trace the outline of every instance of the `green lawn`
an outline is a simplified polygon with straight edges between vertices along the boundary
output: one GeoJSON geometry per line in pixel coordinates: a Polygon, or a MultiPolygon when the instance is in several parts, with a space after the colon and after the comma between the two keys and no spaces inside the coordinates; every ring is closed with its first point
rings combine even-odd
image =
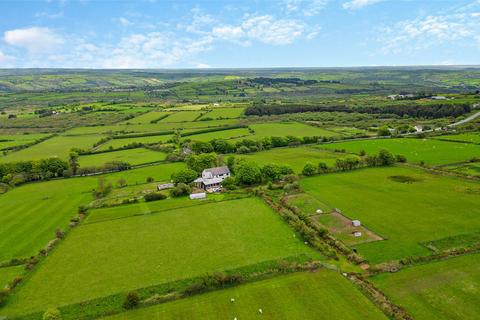
{"type": "Polygon", "coordinates": [[[418,243],[461,234],[471,233],[479,230],[480,226],[480,183],[460,179],[428,174],[422,171],[401,167],[383,168],[364,169],[343,173],[327,174],[301,180],[301,185],[306,192],[316,197],[330,207],[339,208],[348,218],[361,220],[364,226],[388,240],[374,242],[357,246],[358,251],[372,263],[376,263],[418,255],[426,255],[431,252],[418,243]],[[419,180],[410,184],[394,181],[391,176],[411,177],[419,180]]]}
{"type": "Polygon", "coordinates": [[[32,276],[11,298],[2,312],[8,315],[43,310],[47,305],[57,306],[147,286],[200,275],[207,273],[249,265],[264,261],[305,253],[320,257],[318,253],[302,243],[298,237],[293,237],[293,231],[268,207],[258,198],[247,198],[179,209],[159,213],[78,226],[37,269],[32,276]]]}
{"type": "Polygon", "coordinates": [[[100,146],[97,150],[108,150],[110,147],[114,149],[119,148],[134,143],[152,144],[157,143],[163,143],[172,138],[172,135],[154,135],[156,136],[137,137],[133,138],[115,139],[110,140],[100,146]]]}
{"type": "Polygon", "coordinates": [[[104,136],[98,135],[87,135],[85,136],[57,136],[49,139],[25,149],[7,154],[6,156],[0,157],[0,162],[11,162],[42,159],[42,158],[57,157],[67,160],[72,148],[88,149],[92,148],[94,143],[101,139],[104,136]]]}
{"type": "Polygon", "coordinates": [[[401,139],[382,139],[366,140],[346,142],[342,142],[330,144],[323,144],[318,148],[333,149],[344,149],[349,152],[358,153],[363,150],[368,154],[376,154],[382,149],[388,150],[394,154],[404,155],[409,162],[419,163],[421,161],[429,165],[439,165],[464,161],[480,156],[480,146],[468,143],[459,143],[442,141],[431,139],[424,139],[405,138],[401,139]]]}
{"type": "Polygon", "coordinates": [[[480,144],[480,132],[474,132],[470,133],[466,133],[453,135],[447,135],[435,137],[435,139],[441,140],[452,141],[462,141],[472,143],[480,144]]]}
{"type": "Polygon", "coordinates": [[[317,127],[301,123],[293,122],[289,122],[285,123],[281,122],[274,122],[272,123],[267,123],[253,124],[248,127],[252,128],[255,132],[255,138],[260,139],[265,137],[278,136],[293,136],[297,137],[314,136],[319,136],[326,137],[337,136],[340,134],[317,127]]]}
{"type": "Polygon", "coordinates": [[[289,165],[296,173],[300,173],[307,162],[309,162],[317,166],[319,162],[324,162],[329,166],[333,166],[337,158],[342,157],[342,155],[331,152],[310,147],[302,147],[280,148],[276,148],[251,154],[238,156],[238,158],[245,158],[259,163],[260,164],[272,163],[280,165],[289,165]]]}
{"type": "Polygon", "coordinates": [[[84,167],[101,166],[107,162],[118,161],[122,161],[134,165],[156,162],[161,161],[165,159],[167,155],[164,153],[142,148],[138,148],[134,149],[131,149],[109,152],[80,156],[79,161],[80,167],[84,167]]]}
{"type": "Polygon", "coordinates": [[[480,254],[472,254],[464,256],[404,269],[394,274],[382,274],[371,279],[374,283],[396,303],[402,306],[416,319],[449,320],[478,319],[480,312],[480,254]]]}
{"type": "Polygon", "coordinates": [[[216,108],[202,116],[202,118],[221,119],[238,118],[242,116],[244,112],[245,108],[216,108]]]}
{"type": "Polygon", "coordinates": [[[382,312],[378,309],[350,283],[339,274],[328,270],[320,270],[314,273],[300,273],[287,275],[217,291],[124,313],[105,318],[109,320],[166,319],[242,319],[338,319],[351,320],[364,319],[387,319],[382,312]],[[235,299],[234,303],[229,302],[231,298],[235,299]],[[259,314],[259,308],[263,313],[259,314]]]}
{"type": "Polygon", "coordinates": [[[214,139],[231,139],[240,137],[249,138],[250,133],[248,129],[246,128],[238,128],[234,129],[226,130],[210,132],[195,135],[185,136],[182,140],[188,139],[196,141],[210,141],[214,139]]]}

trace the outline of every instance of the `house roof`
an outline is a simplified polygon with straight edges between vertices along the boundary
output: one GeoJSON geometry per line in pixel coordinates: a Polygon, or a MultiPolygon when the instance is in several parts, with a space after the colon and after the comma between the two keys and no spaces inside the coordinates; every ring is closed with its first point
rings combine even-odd
{"type": "Polygon", "coordinates": [[[210,172],[213,176],[225,174],[229,174],[230,172],[229,168],[226,166],[220,166],[222,167],[217,167],[205,169],[204,172],[210,172]]]}

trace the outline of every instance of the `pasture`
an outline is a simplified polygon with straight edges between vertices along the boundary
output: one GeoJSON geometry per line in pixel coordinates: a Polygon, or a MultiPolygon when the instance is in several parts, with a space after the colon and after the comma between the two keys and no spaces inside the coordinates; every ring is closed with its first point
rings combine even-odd
{"type": "Polygon", "coordinates": [[[92,148],[94,143],[104,136],[99,135],[90,135],[86,136],[56,136],[27,148],[7,154],[6,156],[0,157],[0,162],[13,162],[29,160],[35,160],[47,158],[56,157],[67,160],[72,148],[78,148],[87,150],[92,148]]]}
{"type": "Polygon", "coordinates": [[[302,123],[296,122],[276,122],[272,123],[263,123],[253,124],[248,126],[254,130],[256,139],[260,139],[265,137],[278,136],[293,136],[297,137],[314,136],[330,137],[335,136],[340,136],[337,133],[313,126],[302,123]]]}
{"type": "Polygon", "coordinates": [[[219,119],[223,119],[238,118],[242,116],[244,112],[245,108],[216,108],[204,114],[200,119],[204,118],[219,119]]]}
{"type": "Polygon", "coordinates": [[[98,167],[103,165],[108,162],[117,161],[121,161],[126,162],[132,165],[136,165],[157,162],[165,160],[167,155],[165,153],[149,150],[151,149],[139,148],[134,149],[130,149],[93,154],[80,156],[79,161],[80,167],[98,167]]]}
{"type": "Polygon", "coordinates": [[[408,161],[414,163],[419,163],[422,161],[428,165],[440,165],[465,161],[480,155],[480,146],[469,143],[460,143],[442,141],[431,139],[401,138],[399,139],[377,139],[323,144],[318,147],[331,150],[339,150],[344,149],[348,152],[359,153],[363,150],[368,154],[377,154],[381,149],[385,149],[396,155],[405,155],[408,161]]]}
{"type": "Polygon", "coordinates": [[[165,182],[170,181],[171,174],[182,169],[186,167],[185,163],[179,162],[172,163],[164,163],[152,165],[147,166],[130,170],[100,175],[113,183],[121,179],[125,179],[128,185],[135,185],[142,184],[146,183],[146,179],[149,177],[153,178],[153,181],[161,182],[165,182]]]}
{"type": "Polygon", "coordinates": [[[304,190],[332,208],[339,208],[345,216],[351,219],[359,219],[363,225],[386,240],[363,244],[356,246],[360,254],[367,258],[370,263],[378,263],[413,256],[430,254],[429,250],[420,243],[456,235],[475,232],[480,226],[479,216],[480,212],[480,183],[461,179],[428,174],[423,171],[404,167],[388,167],[384,168],[362,169],[350,172],[327,174],[304,179],[299,182],[304,190]],[[408,177],[410,182],[403,182],[402,177],[408,177]]]}
{"type": "Polygon", "coordinates": [[[47,134],[13,134],[11,135],[0,135],[0,150],[3,150],[7,148],[23,145],[34,142],[39,139],[43,138],[47,136],[47,134]]]}
{"type": "Polygon", "coordinates": [[[189,139],[195,141],[210,141],[214,139],[233,139],[241,137],[248,138],[251,134],[247,128],[236,128],[234,129],[217,131],[204,133],[193,135],[185,136],[182,140],[189,139]]]}
{"type": "Polygon", "coordinates": [[[92,178],[75,178],[69,179],[27,184],[16,188],[0,196],[0,206],[1,210],[0,219],[0,262],[13,258],[28,257],[36,253],[55,237],[55,229],[64,228],[68,225],[70,218],[75,216],[79,205],[87,203],[92,198],[90,190],[95,187],[96,180],[92,178]]]}
{"type": "Polygon", "coordinates": [[[98,147],[97,150],[107,150],[111,148],[115,149],[123,147],[133,143],[152,144],[159,143],[164,143],[171,139],[173,135],[156,135],[152,136],[138,137],[130,138],[114,139],[110,140],[103,144],[98,147]]]}
{"type": "Polygon", "coordinates": [[[179,112],[174,112],[172,113],[167,117],[159,121],[159,123],[166,122],[190,122],[195,120],[205,113],[206,112],[196,111],[177,111],[179,112]]]}
{"type": "Polygon", "coordinates": [[[307,254],[320,259],[319,254],[295,237],[292,231],[273,211],[257,198],[246,198],[166,211],[156,214],[146,215],[82,225],[74,229],[69,235],[36,270],[18,291],[14,293],[2,312],[7,315],[26,313],[43,310],[47,305],[59,306],[120,292],[204,274],[253,264],[264,261],[302,254],[307,254]]]}
{"type": "Polygon", "coordinates": [[[120,124],[132,123],[133,124],[147,124],[152,122],[150,121],[155,121],[163,117],[167,116],[172,113],[171,112],[159,111],[152,111],[145,113],[138,116],[134,118],[121,122],[120,124]]]}
{"type": "Polygon", "coordinates": [[[341,154],[337,154],[333,152],[325,150],[322,150],[306,146],[302,146],[300,147],[274,148],[269,150],[255,153],[237,156],[238,158],[242,158],[254,161],[262,164],[271,163],[279,165],[288,165],[293,169],[295,173],[300,173],[307,161],[317,166],[319,162],[324,162],[329,166],[333,166],[336,159],[342,156],[341,154]]]}
{"type": "Polygon", "coordinates": [[[435,137],[435,139],[449,141],[454,141],[467,142],[476,144],[480,144],[480,132],[469,132],[471,133],[466,133],[450,135],[444,135],[435,137]]]}
{"type": "Polygon", "coordinates": [[[105,318],[105,320],[176,319],[260,319],[319,319],[319,315],[325,319],[388,319],[376,307],[351,284],[338,273],[327,270],[320,270],[314,273],[297,273],[246,284],[231,288],[208,293],[120,314],[105,318]],[[235,299],[234,303],[229,302],[231,298],[235,299]],[[259,313],[258,309],[262,309],[262,314],[259,313]]]}
{"type": "Polygon", "coordinates": [[[393,302],[403,307],[416,319],[449,320],[476,319],[480,313],[480,254],[472,254],[435,262],[428,264],[410,267],[393,274],[384,273],[371,278],[372,282],[391,298],[393,302]]]}

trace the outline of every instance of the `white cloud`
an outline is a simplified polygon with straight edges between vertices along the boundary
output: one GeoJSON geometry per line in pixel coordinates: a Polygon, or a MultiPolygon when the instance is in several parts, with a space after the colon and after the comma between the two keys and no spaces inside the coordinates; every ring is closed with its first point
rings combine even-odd
{"type": "Polygon", "coordinates": [[[199,63],[194,66],[197,68],[211,68],[211,66],[207,64],[203,63],[199,63]]]}
{"type": "Polygon", "coordinates": [[[353,10],[358,9],[371,5],[375,4],[384,0],[352,0],[347,2],[346,2],[342,5],[344,9],[353,10]]]}
{"type": "Polygon", "coordinates": [[[64,43],[64,39],[59,35],[52,30],[48,28],[38,27],[30,27],[32,28],[17,29],[4,32],[4,39],[7,44],[18,47],[27,49],[30,53],[34,53],[49,52],[55,50],[59,46],[64,43]]]}
{"type": "Polygon", "coordinates": [[[301,13],[306,16],[312,16],[316,15],[323,10],[326,5],[328,4],[329,0],[286,0],[285,4],[285,8],[287,12],[294,13],[292,12],[297,12],[301,13]]]}
{"type": "Polygon", "coordinates": [[[429,16],[412,20],[405,20],[383,30],[383,35],[380,40],[384,43],[383,49],[384,53],[399,53],[405,51],[410,51],[421,50],[429,47],[446,43],[452,44],[455,42],[465,40],[475,42],[480,32],[480,19],[467,13],[445,15],[429,16]]]}
{"type": "Polygon", "coordinates": [[[242,41],[247,43],[251,40],[253,40],[272,45],[284,45],[292,43],[296,39],[300,37],[304,33],[305,27],[303,23],[295,20],[282,19],[276,20],[272,15],[265,15],[261,16],[248,17],[240,24],[235,26],[229,25],[214,27],[212,31],[212,36],[225,40],[237,42],[242,41]]]}
{"type": "Polygon", "coordinates": [[[125,27],[132,26],[134,23],[129,20],[128,19],[124,17],[119,17],[121,18],[117,18],[113,19],[113,21],[125,27]]]}
{"type": "Polygon", "coordinates": [[[34,17],[41,18],[55,19],[63,17],[64,13],[62,11],[55,13],[50,13],[45,11],[43,12],[37,12],[34,17]]]}

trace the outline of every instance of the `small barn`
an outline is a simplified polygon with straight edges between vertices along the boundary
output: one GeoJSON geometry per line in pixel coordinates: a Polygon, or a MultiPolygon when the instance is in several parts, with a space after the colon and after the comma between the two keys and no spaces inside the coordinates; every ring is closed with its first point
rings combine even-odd
{"type": "Polygon", "coordinates": [[[190,194],[189,198],[192,200],[197,199],[205,199],[206,197],[206,193],[204,192],[200,193],[194,193],[190,194]]]}
{"type": "Polygon", "coordinates": [[[358,227],[362,225],[361,224],[360,220],[352,220],[352,224],[354,227],[358,227]]]}

